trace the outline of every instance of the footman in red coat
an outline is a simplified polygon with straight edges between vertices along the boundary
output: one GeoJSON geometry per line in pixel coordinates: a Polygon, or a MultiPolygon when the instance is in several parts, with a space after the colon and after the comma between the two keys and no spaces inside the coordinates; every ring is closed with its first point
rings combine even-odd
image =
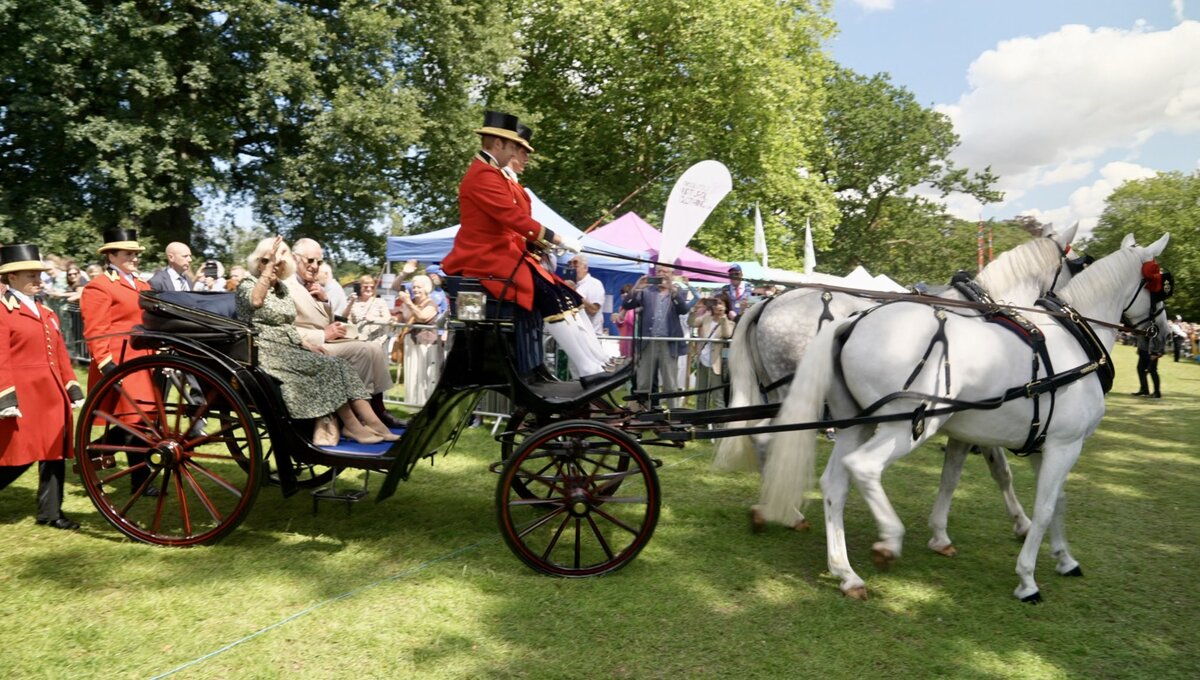
{"type": "Polygon", "coordinates": [[[75,377],[57,315],[35,300],[42,290],[41,272],[51,269],[41,261],[37,245],[20,244],[0,247],[0,278],[8,288],[0,298],[0,397],[0,489],[4,488],[37,462],[39,475],[37,523],[61,529],[76,529],[80,526],[61,513],[65,472],[65,458],[72,457],[72,406],[82,404],[84,395],[75,377]]]}

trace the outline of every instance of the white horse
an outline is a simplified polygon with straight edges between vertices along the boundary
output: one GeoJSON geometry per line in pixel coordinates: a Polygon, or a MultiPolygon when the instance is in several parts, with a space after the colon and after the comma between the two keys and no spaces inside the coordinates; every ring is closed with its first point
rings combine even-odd
{"type": "MultiPolygon", "coordinates": [[[[732,341],[728,367],[730,379],[730,408],[760,403],[761,385],[771,387],[766,394],[769,402],[781,402],[809,342],[823,324],[839,321],[879,304],[876,300],[843,293],[807,288],[790,291],[767,304],[754,305],[741,319],[732,341]]],[[[1064,232],[1028,241],[1006,252],[985,267],[974,280],[998,302],[1028,307],[1041,295],[1070,281],[1072,271],[1062,256],[1076,234],[1075,225],[1064,232]]],[[[928,523],[933,534],[927,545],[933,550],[949,557],[957,553],[946,529],[952,498],[971,445],[953,438],[947,443],[939,492],[928,523]]],[[[1022,538],[1031,523],[1013,489],[1012,474],[1003,448],[985,447],[980,450],[1002,495],[1017,538],[1022,538]]],[[[721,470],[757,468],[770,435],[728,437],[718,442],[714,466],[721,470]]],[[[951,288],[940,297],[962,301],[962,294],[951,288]]],[[[793,526],[801,530],[809,527],[804,518],[798,518],[793,526]]],[[[761,524],[761,517],[754,516],[756,526],[761,524]]],[[[744,424],[730,423],[732,429],[744,424]]]]}
{"type": "MultiPolygon", "coordinates": [[[[813,339],[777,418],[776,423],[810,423],[819,419],[827,402],[835,418],[855,417],[888,394],[904,393],[876,410],[877,414],[904,414],[904,420],[841,429],[822,478],[829,570],[839,579],[842,592],[857,599],[867,598],[865,583],[849,564],[843,526],[843,513],[851,478],[870,507],[881,533],[872,550],[877,565],[889,566],[901,553],[904,528],[880,484],[885,468],[942,430],[957,439],[1013,449],[1028,441],[1039,405],[1044,437],[1040,452],[1030,455],[1037,481],[1032,523],[1016,562],[1019,584],[1013,594],[1024,602],[1041,601],[1034,574],[1039,547],[1048,529],[1057,573],[1069,576],[1083,575],[1078,563],[1070,553],[1065,534],[1065,479],[1078,458],[1084,440],[1095,431],[1104,412],[1104,374],[1112,369],[1108,355],[1117,334],[1111,325],[1123,316],[1166,332],[1164,313],[1144,286],[1142,265],[1161,254],[1169,238],[1165,235],[1149,247],[1138,247],[1128,235],[1121,248],[1075,276],[1059,295],[1073,314],[1102,323],[1076,324],[1043,311],[1027,314],[1044,340],[1049,362],[1039,358],[1040,371],[1033,375],[1031,346],[1015,333],[994,324],[953,314],[938,314],[932,305],[904,302],[881,306],[857,320],[830,324],[813,339]],[[949,399],[978,404],[1004,396],[1009,398],[993,409],[937,412],[949,399]],[[944,316],[944,360],[937,361],[938,351],[914,374],[941,322],[944,316]],[[1036,400],[1027,395],[1038,390],[1034,378],[1047,381],[1050,365],[1058,378],[1036,400]],[[1076,338],[1072,326],[1092,335],[1092,343],[1076,338]],[[914,415],[919,407],[931,410],[923,418],[914,415]],[[1053,417],[1046,417],[1053,398],[1053,417]]],[[[764,474],[761,510],[770,520],[784,522],[792,517],[814,482],[815,432],[795,429],[773,437],[764,474]]]]}

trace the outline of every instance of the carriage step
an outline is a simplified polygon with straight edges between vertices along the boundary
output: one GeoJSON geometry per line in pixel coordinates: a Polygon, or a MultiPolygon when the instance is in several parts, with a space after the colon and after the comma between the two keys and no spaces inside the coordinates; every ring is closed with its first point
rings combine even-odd
{"type": "Polygon", "coordinates": [[[315,490],[311,492],[313,500],[313,514],[317,515],[320,501],[335,501],[342,502],[346,508],[347,514],[351,513],[352,505],[369,496],[368,484],[371,470],[364,471],[363,483],[361,488],[343,489],[338,489],[337,478],[341,470],[336,470],[333,478],[329,485],[315,490]]]}

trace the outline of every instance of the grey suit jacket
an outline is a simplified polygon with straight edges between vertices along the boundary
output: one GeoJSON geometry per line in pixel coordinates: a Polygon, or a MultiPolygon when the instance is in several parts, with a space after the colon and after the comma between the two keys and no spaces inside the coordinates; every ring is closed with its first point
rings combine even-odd
{"type": "MultiPolygon", "coordinates": [[[[148,282],[152,290],[159,291],[176,291],[173,278],[170,274],[169,268],[162,268],[155,272],[151,277],[148,282]]],[[[188,290],[192,289],[194,281],[189,278],[189,283],[188,290]]]]}

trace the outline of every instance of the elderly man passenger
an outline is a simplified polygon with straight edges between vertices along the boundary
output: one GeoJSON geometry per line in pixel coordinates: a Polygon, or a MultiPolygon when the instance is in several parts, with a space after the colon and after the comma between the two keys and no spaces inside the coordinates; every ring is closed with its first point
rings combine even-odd
{"type": "Polygon", "coordinates": [[[347,327],[334,319],[335,312],[327,302],[325,291],[317,279],[318,270],[324,260],[322,246],[312,239],[301,238],[292,247],[297,272],[284,280],[296,307],[295,325],[307,342],[323,348],[327,353],[347,360],[356,371],[371,394],[370,403],[376,415],[389,427],[403,427],[404,423],[391,416],[383,405],[383,393],[394,385],[389,369],[388,358],[380,344],[347,338],[347,327]]]}

